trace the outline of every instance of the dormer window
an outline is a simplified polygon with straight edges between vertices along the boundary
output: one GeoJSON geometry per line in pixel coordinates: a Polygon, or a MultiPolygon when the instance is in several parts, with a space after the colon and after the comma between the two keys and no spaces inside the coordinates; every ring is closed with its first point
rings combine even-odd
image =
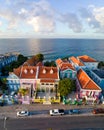
{"type": "Polygon", "coordinates": [[[43,73],[45,74],[46,73],[46,69],[43,69],[43,73]]]}
{"type": "Polygon", "coordinates": [[[53,69],[51,69],[50,72],[50,74],[53,74],[53,69]]]}
{"type": "Polygon", "coordinates": [[[26,70],[25,68],[24,73],[27,74],[27,69],[26,70]]]}
{"type": "Polygon", "coordinates": [[[32,68],[30,71],[30,72],[32,75],[34,71],[33,70],[32,68]]]}

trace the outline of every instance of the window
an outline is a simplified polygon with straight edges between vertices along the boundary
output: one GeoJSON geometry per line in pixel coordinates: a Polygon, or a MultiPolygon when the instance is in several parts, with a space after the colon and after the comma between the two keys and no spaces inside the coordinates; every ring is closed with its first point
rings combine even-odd
{"type": "Polygon", "coordinates": [[[24,73],[27,74],[27,69],[26,70],[25,68],[24,73]]]}
{"type": "Polygon", "coordinates": [[[30,71],[30,72],[32,75],[34,71],[33,70],[32,68],[30,71]]]}
{"type": "Polygon", "coordinates": [[[45,74],[46,73],[46,69],[43,69],[43,73],[45,74]]]}

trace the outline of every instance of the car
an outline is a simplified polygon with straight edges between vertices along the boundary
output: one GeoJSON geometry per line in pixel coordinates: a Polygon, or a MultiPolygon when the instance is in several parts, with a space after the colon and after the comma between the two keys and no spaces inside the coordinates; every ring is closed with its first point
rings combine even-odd
{"type": "Polygon", "coordinates": [[[68,114],[72,115],[73,114],[79,114],[80,112],[80,110],[78,109],[70,109],[68,112],[68,114]]]}
{"type": "Polygon", "coordinates": [[[92,113],[95,114],[102,114],[103,113],[104,115],[104,108],[95,108],[97,109],[93,109],[92,113]]]}
{"type": "Polygon", "coordinates": [[[50,110],[49,112],[51,116],[60,115],[64,115],[64,109],[52,109],[54,110],[50,110]]]}
{"type": "Polygon", "coordinates": [[[28,116],[29,114],[29,112],[27,111],[19,111],[18,113],[17,111],[17,116],[24,117],[24,116],[28,116]]]}

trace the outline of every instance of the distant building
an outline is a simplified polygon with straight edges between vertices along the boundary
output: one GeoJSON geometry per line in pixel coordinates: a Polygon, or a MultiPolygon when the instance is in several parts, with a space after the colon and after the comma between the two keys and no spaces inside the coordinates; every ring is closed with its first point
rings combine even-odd
{"type": "Polygon", "coordinates": [[[1,69],[7,65],[8,65],[14,61],[18,61],[17,60],[19,53],[13,52],[14,53],[10,53],[2,54],[0,56],[0,76],[1,74],[1,69]]]}
{"type": "Polygon", "coordinates": [[[84,56],[78,56],[77,59],[81,61],[87,68],[92,70],[97,69],[98,65],[99,62],[94,59],[93,58],[86,55],[82,55],[84,56]]]}

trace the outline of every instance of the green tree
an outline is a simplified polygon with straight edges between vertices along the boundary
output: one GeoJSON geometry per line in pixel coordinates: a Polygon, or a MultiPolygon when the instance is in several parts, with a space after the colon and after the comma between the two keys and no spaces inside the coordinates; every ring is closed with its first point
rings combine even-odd
{"type": "Polygon", "coordinates": [[[99,61],[98,68],[100,68],[104,69],[104,62],[102,60],[100,63],[99,61]]]}
{"type": "Polygon", "coordinates": [[[55,67],[56,65],[54,61],[46,61],[45,63],[44,61],[44,66],[51,66],[55,67]]]}
{"type": "Polygon", "coordinates": [[[4,79],[0,79],[0,89],[3,91],[8,90],[8,88],[6,84],[7,81],[6,78],[2,78],[4,79]]]}
{"type": "Polygon", "coordinates": [[[21,54],[18,56],[17,63],[18,65],[22,65],[28,58],[24,56],[21,54]]]}
{"type": "Polygon", "coordinates": [[[63,79],[59,81],[58,92],[59,92],[61,96],[66,96],[70,93],[75,90],[75,81],[74,81],[70,79],[66,78],[67,79],[63,79]]]}
{"type": "Polygon", "coordinates": [[[43,61],[44,59],[44,55],[39,53],[40,54],[35,55],[35,59],[38,61],[43,61]]]}

